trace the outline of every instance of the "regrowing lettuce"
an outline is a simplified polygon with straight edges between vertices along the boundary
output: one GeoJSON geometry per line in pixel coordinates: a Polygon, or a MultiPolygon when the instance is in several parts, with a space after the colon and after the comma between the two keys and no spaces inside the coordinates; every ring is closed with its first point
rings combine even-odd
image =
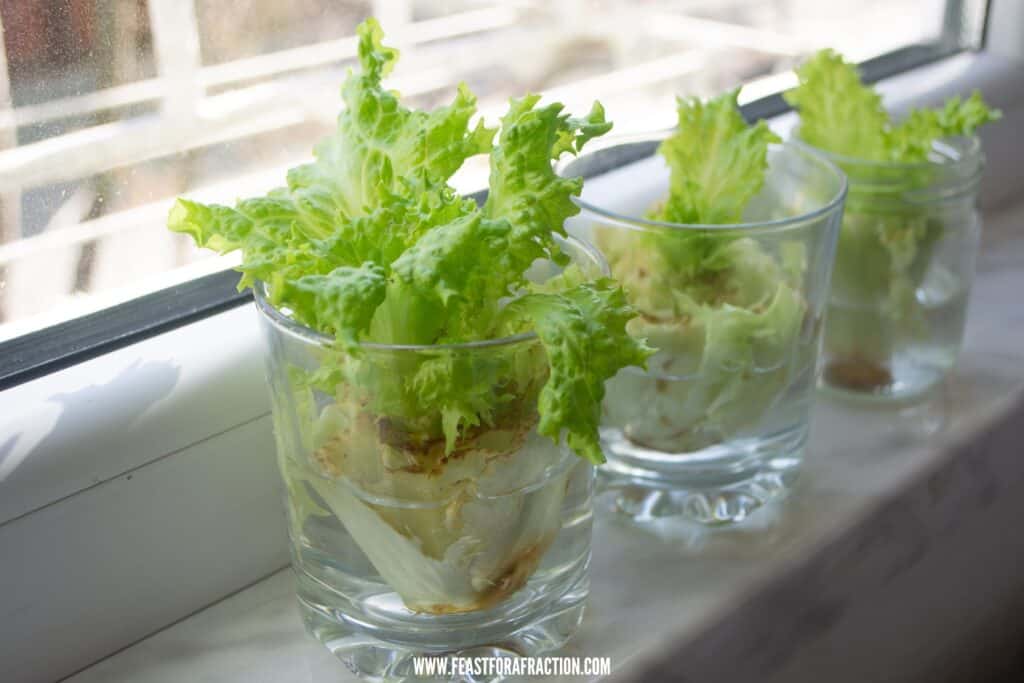
{"type": "MultiPolygon", "coordinates": [[[[359,55],[363,73],[350,75],[342,90],[344,105],[335,133],[315,146],[315,161],[288,171],[287,186],[272,191],[265,197],[240,201],[234,208],[178,200],[169,216],[169,229],[191,235],[198,245],[223,252],[242,250],[240,288],[265,281],[272,304],[289,310],[295,320],[337,338],[338,344],[354,352],[359,340],[387,344],[441,344],[477,341],[534,329],[533,305],[508,307],[508,298],[523,295],[531,286],[525,273],[538,258],[566,262],[555,236],[563,234],[563,220],[579,211],[570,198],[579,194],[582,180],[557,178],[550,162],[563,152],[577,152],[587,140],[611,128],[597,102],[587,117],[569,117],[558,102],[538,108],[539,95],[513,100],[494,146],[495,129],[468,125],[475,111],[475,97],[462,85],[451,105],[428,112],[407,109],[380,83],[397,59],[397,51],[381,45],[381,28],[371,20],[360,28],[359,55]],[[457,195],[447,182],[469,156],[491,154],[490,193],[483,207],[457,195]]],[[[623,332],[629,313],[617,307],[616,284],[600,278],[575,290],[547,294],[567,321],[589,316],[586,326],[565,325],[551,352],[567,344],[588,350],[585,358],[566,367],[553,367],[541,414],[548,435],[557,440],[564,430],[580,454],[597,463],[602,459],[595,432],[602,381],[621,366],[644,363],[646,347],[623,332]],[[576,381],[595,387],[593,396],[582,396],[574,387],[576,381]]],[[[438,397],[467,391],[460,378],[437,372],[426,390],[438,397]]],[[[471,415],[447,425],[446,436],[452,442],[471,415]]]]}
{"type": "Polygon", "coordinates": [[[747,204],[762,188],[767,167],[767,149],[769,144],[781,142],[763,120],[749,126],[737,107],[738,89],[706,102],[693,98],[679,99],[678,104],[678,133],[665,140],[659,150],[670,168],[670,182],[669,195],[663,206],[650,212],[649,218],[667,222],[696,225],[740,223],[747,204]]]}
{"type": "Polygon", "coordinates": [[[728,225],[743,222],[749,203],[762,189],[766,175],[768,146],[780,140],[763,122],[749,126],[737,108],[737,90],[711,100],[683,99],[678,100],[678,130],[658,148],[670,170],[669,195],[646,215],[649,220],[706,227],[633,230],[597,227],[596,239],[641,316],[629,322],[629,330],[659,349],[648,376],[627,369],[616,378],[605,407],[611,424],[619,427],[633,443],[668,452],[690,452],[718,443],[756,426],[794,373],[793,346],[807,307],[800,289],[804,266],[798,253],[801,244],[792,245],[785,259],[728,225]]]}
{"type": "Polygon", "coordinates": [[[931,337],[926,313],[917,297],[926,275],[933,270],[933,256],[948,227],[968,221],[952,203],[928,205],[931,184],[942,181],[944,164],[949,163],[936,152],[935,144],[944,139],[972,136],[980,126],[1001,116],[986,105],[977,91],[965,100],[955,96],[938,109],[915,109],[901,121],[894,121],[884,108],[879,94],[861,81],[857,68],[832,50],[822,50],[798,68],[799,86],[784,95],[800,114],[798,137],[811,145],[834,154],[851,181],[838,247],[825,335],[826,376],[832,384],[863,391],[885,391],[894,381],[893,362],[902,349],[931,337]]]}
{"type": "Polygon", "coordinates": [[[799,137],[807,143],[824,150],[847,157],[869,161],[911,163],[927,161],[931,156],[934,142],[947,137],[972,135],[982,125],[999,117],[1001,113],[986,106],[977,90],[966,100],[954,96],[940,109],[915,109],[901,123],[894,122],[882,105],[881,96],[871,87],[862,82],[856,66],[847,62],[833,50],[825,49],[812,56],[797,69],[799,85],[783,95],[800,114],[799,137]]]}
{"type": "Polygon", "coordinates": [[[342,88],[343,107],[334,132],[314,147],[314,161],[289,170],[286,185],[231,207],[178,200],[169,214],[169,229],[190,235],[198,245],[222,252],[242,251],[240,287],[262,287],[270,303],[296,321],[333,338],[334,346],[318,351],[313,364],[291,366],[277,402],[301,406],[301,412],[274,409],[281,461],[299,528],[307,515],[335,514],[384,579],[412,610],[447,613],[483,608],[521,588],[559,529],[568,473],[564,467],[526,509],[523,497],[486,498],[528,484],[557,464],[559,442],[593,463],[603,462],[597,431],[605,380],[627,365],[643,365],[651,351],[624,328],[634,314],[617,283],[571,262],[563,246],[565,219],[579,211],[571,198],[581,192],[582,180],[558,178],[551,162],[611,129],[598,102],[586,116],[570,117],[559,103],[541,105],[536,94],[512,100],[498,130],[473,121],[476,98],[462,85],[451,103],[428,112],[409,109],[382,83],[399,54],[382,44],[382,29],[371,18],[358,29],[360,72],[350,73],[342,88]],[[482,206],[457,194],[448,181],[469,157],[486,154],[490,157],[489,194],[482,206]],[[535,331],[534,341],[466,350],[449,345],[492,340],[535,331]],[[415,353],[382,349],[368,344],[431,346],[415,353]],[[541,280],[532,275],[544,263],[560,272],[541,280]],[[296,420],[301,444],[290,438],[288,420],[296,420]],[[401,505],[380,504],[381,497],[406,501],[401,505]]]}

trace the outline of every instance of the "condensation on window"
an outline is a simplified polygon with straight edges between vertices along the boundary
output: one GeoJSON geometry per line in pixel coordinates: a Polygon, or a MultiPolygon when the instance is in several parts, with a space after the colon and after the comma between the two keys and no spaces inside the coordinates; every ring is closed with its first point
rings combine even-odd
{"type": "MultiPolygon", "coordinates": [[[[673,122],[675,95],[706,95],[792,68],[801,56],[828,45],[859,59],[943,37],[953,14],[943,0],[580,0],[507,2],[479,0],[58,0],[48,2],[0,1],[0,339],[8,338],[230,265],[230,261],[204,253],[163,227],[171,200],[181,194],[224,204],[280,185],[287,167],[307,160],[313,143],[331,129],[339,107],[338,87],[355,60],[354,28],[374,14],[404,55],[390,82],[417,106],[433,106],[451,97],[458,82],[466,82],[479,98],[482,115],[494,122],[509,98],[531,90],[562,101],[573,112],[600,98],[620,133],[667,127],[673,122]]],[[[486,170],[482,159],[468,165],[455,178],[461,191],[484,186],[486,170]]],[[[964,0],[949,0],[963,11],[964,0]]],[[[955,27],[963,35],[966,19],[955,27]]]]}

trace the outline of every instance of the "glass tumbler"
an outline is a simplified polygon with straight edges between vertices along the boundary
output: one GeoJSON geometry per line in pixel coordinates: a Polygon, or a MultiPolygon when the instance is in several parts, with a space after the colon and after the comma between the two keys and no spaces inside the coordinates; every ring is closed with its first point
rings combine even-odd
{"type": "Polygon", "coordinates": [[[665,135],[610,141],[559,168],[564,175],[582,175],[588,179],[578,203],[583,210],[566,225],[572,234],[594,242],[639,313],[627,329],[659,350],[645,369],[625,368],[610,381],[603,409],[601,440],[608,462],[600,471],[618,510],[640,522],[665,517],[715,524],[737,522],[789,490],[798,476],[808,430],[809,411],[817,375],[821,328],[846,187],[844,176],[832,163],[809,149],[788,143],[770,147],[764,187],[745,210],[742,224],[688,225],[647,220],[645,215],[669,194],[669,169],[656,150],[665,135]]]}
{"type": "Polygon", "coordinates": [[[825,327],[823,379],[826,387],[846,395],[887,400],[913,399],[926,395],[954,366],[964,333],[968,298],[982,224],[975,203],[984,162],[978,138],[955,138],[935,143],[930,161],[915,164],[879,163],[831,155],[831,159],[845,171],[849,180],[849,195],[841,229],[825,327]]]}
{"type": "MultiPolygon", "coordinates": [[[[307,630],[358,674],[377,679],[413,677],[413,656],[535,655],[563,645],[577,629],[588,590],[594,468],[565,447],[537,434],[537,399],[549,373],[545,351],[534,333],[478,342],[436,346],[399,346],[364,343],[352,353],[335,346],[333,340],[301,325],[270,303],[264,286],[258,286],[256,300],[268,349],[267,362],[279,467],[285,483],[291,552],[300,608],[307,630]],[[496,407],[488,419],[465,430],[447,447],[444,434],[445,406],[432,403],[422,388],[439,372],[464,380],[468,399],[496,407]]],[[[603,272],[599,254],[571,239],[562,246],[577,263],[603,272]]],[[[556,266],[543,263],[533,269],[540,279],[556,266]]]]}

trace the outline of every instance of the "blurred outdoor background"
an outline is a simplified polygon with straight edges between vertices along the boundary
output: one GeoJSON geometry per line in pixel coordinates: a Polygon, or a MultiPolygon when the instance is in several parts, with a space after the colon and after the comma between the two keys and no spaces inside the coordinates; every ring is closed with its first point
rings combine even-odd
{"type": "MultiPolygon", "coordinates": [[[[0,341],[189,278],[224,268],[230,261],[197,251],[188,239],[165,231],[166,212],[176,194],[225,203],[281,185],[286,168],[306,160],[315,141],[330,131],[339,108],[338,88],[355,56],[354,28],[365,16],[376,15],[403,57],[390,82],[416,106],[432,106],[450,99],[457,83],[464,80],[479,97],[482,114],[494,123],[509,97],[539,91],[580,114],[599,98],[621,134],[672,125],[675,95],[707,95],[750,82],[741,99],[749,100],[791,84],[783,75],[808,53],[829,45],[860,61],[905,46],[977,35],[983,2],[948,0],[583,0],[494,2],[473,0],[0,0],[0,341]],[[963,30],[950,38],[950,21],[963,30]]],[[[485,186],[485,159],[459,174],[457,187],[468,192],[485,186]]]]}

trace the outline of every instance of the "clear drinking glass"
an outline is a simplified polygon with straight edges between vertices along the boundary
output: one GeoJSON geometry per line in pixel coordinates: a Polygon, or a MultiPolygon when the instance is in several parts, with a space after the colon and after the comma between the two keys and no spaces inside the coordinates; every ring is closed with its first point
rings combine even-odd
{"type": "Polygon", "coordinates": [[[820,333],[846,185],[843,175],[832,163],[805,147],[789,144],[770,147],[765,185],[746,210],[743,223],[731,225],[684,225],[645,220],[646,213],[669,194],[669,169],[656,150],[664,135],[608,142],[561,167],[562,174],[588,178],[579,203],[583,210],[567,224],[571,233],[594,242],[640,313],[628,328],[660,351],[648,361],[648,369],[626,368],[610,381],[603,409],[601,439],[608,463],[600,469],[608,487],[615,492],[618,509],[639,521],[657,517],[682,517],[708,524],[735,522],[787,491],[797,479],[807,434],[809,410],[817,374],[820,333]]]}
{"type": "Polygon", "coordinates": [[[823,381],[828,388],[849,395],[891,399],[909,399],[924,395],[952,369],[961,345],[981,226],[975,200],[984,164],[978,138],[954,138],[935,143],[930,161],[916,164],[881,163],[828,155],[849,177],[849,195],[842,224],[825,328],[823,381]]]}
{"type": "MultiPolygon", "coordinates": [[[[545,351],[534,333],[493,340],[441,346],[400,346],[364,343],[353,354],[342,350],[329,338],[297,323],[267,300],[263,287],[256,287],[256,299],[268,348],[268,369],[279,464],[286,487],[291,547],[300,607],[307,629],[356,672],[375,679],[412,676],[413,655],[534,655],[563,645],[578,627],[588,589],[594,468],[565,447],[537,434],[537,398],[549,372],[545,351]],[[490,419],[462,434],[448,455],[443,431],[444,405],[425,405],[411,390],[416,383],[438,371],[466,378],[467,389],[487,387],[479,401],[499,406],[490,419]]],[[[573,239],[562,243],[573,261],[601,276],[605,270],[598,254],[573,239]]],[[[553,264],[539,264],[531,274],[541,281],[557,270],[553,264]]]]}

